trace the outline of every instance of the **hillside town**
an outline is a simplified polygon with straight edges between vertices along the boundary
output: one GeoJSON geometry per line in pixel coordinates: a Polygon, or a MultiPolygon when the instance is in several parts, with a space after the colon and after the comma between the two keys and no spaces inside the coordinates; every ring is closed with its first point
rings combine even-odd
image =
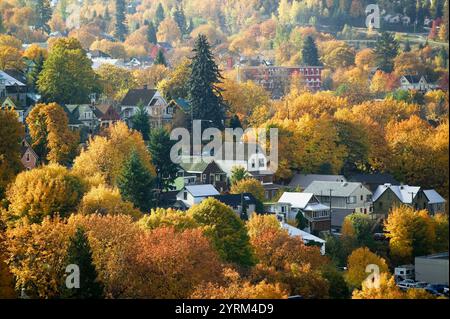
{"type": "Polygon", "coordinates": [[[0,0],[0,299],[126,299],[448,299],[449,99],[448,0],[420,1],[376,1],[375,19],[367,24],[369,0],[271,0],[159,0],[0,0]],[[75,288],[71,286],[73,264],[81,275],[75,288]],[[270,143],[259,143],[263,136],[270,137],[270,143]]]}

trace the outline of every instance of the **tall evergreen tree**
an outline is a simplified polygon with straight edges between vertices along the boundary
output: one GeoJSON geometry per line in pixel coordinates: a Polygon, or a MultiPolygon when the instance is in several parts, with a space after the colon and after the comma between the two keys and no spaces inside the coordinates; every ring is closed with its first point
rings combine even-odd
{"type": "Polygon", "coordinates": [[[28,73],[27,78],[29,86],[35,91],[37,88],[36,82],[37,82],[39,75],[41,72],[43,68],[44,63],[44,59],[43,55],[40,51],[39,53],[35,60],[33,61],[35,65],[34,66],[30,72],[28,73]]]}
{"type": "Polygon", "coordinates": [[[392,34],[388,32],[383,32],[375,44],[374,52],[376,57],[376,61],[380,69],[385,72],[392,72],[394,65],[394,59],[397,55],[399,51],[399,44],[392,34]]]}
{"type": "Polygon", "coordinates": [[[175,179],[178,171],[178,165],[171,161],[170,155],[170,151],[173,146],[176,143],[170,139],[170,136],[166,130],[162,128],[153,130],[150,135],[150,140],[148,146],[149,150],[152,155],[152,161],[157,173],[156,180],[157,189],[164,191],[168,189],[175,179]]]}
{"type": "Polygon", "coordinates": [[[404,45],[404,50],[402,51],[406,52],[410,52],[411,51],[411,47],[409,39],[408,41],[407,39],[404,45]]]}
{"type": "Polygon", "coordinates": [[[318,50],[315,43],[314,39],[310,36],[307,36],[305,40],[304,41],[301,52],[303,64],[309,66],[316,66],[320,65],[318,50]]]}
{"type": "Polygon", "coordinates": [[[155,45],[156,43],[157,45],[157,36],[155,27],[152,21],[148,22],[147,31],[147,39],[149,42],[150,43],[155,45]]]}
{"type": "Polygon", "coordinates": [[[189,103],[192,109],[192,119],[197,119],[204,120],[210,123],[217,128],[222,128],[225,115],[225,104],[222,97],[220,88],[216,85],[221,82],[222,76],[211,52],[210,46],[205,35],[200,34],[196,40],[193,51],[194,55],[190,65],[191,75],[188,81],[189,103]]]}
{"type": "Polygon", "coordinates": [[[178,26],[181,33],[183,35],[187,33],[187,24],[186,19],[182,5],[181,7],[179,7],[177,6],[173,14],[173,17],[178,26]]]}
{"type": "Polygon", "coordinates": [[[64,279],[61,297],[69,299],[96,299],[103,298],[103,284],[98,279],[98,274],[93,263],[92,252],[85,232],[83,228],[79,227],[74,236],[70,239],[70,243],[67,252],[66,265],[73,264],[78,265],[80,272],[80,288],[68,288],[65,284],[65,279],[64,279]]]}
{"type": "Polygon", "coordinates": [[[133,128],[141,133],[144,140],[148,142],[150,135],[150,130],[149,117],[141,101],[138,104],[138,109],[137,111],[133,116],[131,120],[132,126],[133,128]]]}
{"type": "Polygon", "coordinates": [[[157,55],[154,61],[154,64],[157,65],[162,65],[167,66],[167,64],[165,56],[163,50],[160,48],[158,51],[157,55]]]}
{"type": "Polygon", "coordinates": [[[127,29],[125,11],[126,9],[125,0],[115,0],[116,13],[115,14],[115,35],[120,41],[124,41],[128,31],[127,29]]]}
{"type": "Polygon", "coordinates": [[[157,10],[156,8],[154,23],[155,21],[156,28],[158,28],[160,24],[165,18],[165,14],[164,9],[161,3],[158,3],[157,10]]]}
{"type": "Polygon", "coordinates": [[[50,28],[47,22],[51,19],[52,15],[52,11],[49,0],[37,0],[36,3],[35,9],[36,13],[36,29],[41,30],[46,33],[50,33],[50,28]]]}
{"type": "Polygon", "coordinates": [[[118,177],[117,184],[123,199],[130,201],[143,212],[149,212],[153,205],[153,178],[151,174],[141,161],[136,151],[132,151],[130,157],[124,164],[121,172],[118,177]]]}

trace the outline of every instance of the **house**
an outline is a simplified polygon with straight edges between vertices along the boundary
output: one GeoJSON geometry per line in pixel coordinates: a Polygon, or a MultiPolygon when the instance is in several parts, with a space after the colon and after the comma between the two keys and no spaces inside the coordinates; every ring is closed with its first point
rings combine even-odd
{"type": "Polygon", "coordinates": [[[250,193],[244,193],[240,194],[229,194],[210,196],[227,205],[232,208],[235,213],[242,218],[243,208],[245,206],[246,219],[252,218],[253,213],[255,213],[257,205],[257,201],[255,197],[250,193]]]}
{"type": "Polygon", "coordinates": [[[356,174],[351,176],[348,180],[348,181],[353,182],[360,182],[372,192],[374,192],[380,185],[389,184],[396,185],[400,184],[391,174],[385,173],[376,173],[374,174],[356,174]]]}
{"type": "Polygon", "coordinates": [[[282,208],[285,204],[289,204],[289,209],[284,214],[287,222],[295,222],[298,213],[302,213],[308,222],[307,228],[310,233],[318,233],[322,231],[330,231],[331,227],[331,220],[330,207],[322,204],[313,193],[288,192],[284,192],[278,201],[282,208]]]}
{"type": "Polygon", "coordinates": [[[36,167],[39,163],[39,156],[37,155],[33,149],[26,140],[27,139],[23,139],[21,145],[21,161],[24,167],[28,170],[30,170],[36,167]]]}
{"type": "Polygon", "coordinates": [[[142,105],[149,116],[150,120],[150,128],[160,128],[173,121],[174,108],[168,104],[161,94],[155,89],[149,89],[146,85],[142,88],[129,90],[123,99],[120,104],[120,111],[122,119],[131,127],[131,120],[133,116],[137,111],[140,105],[142,105]]]}
{"type": "Polygon", "coordinates": [[[182,190],[178,192],[177,197],[176,195],[177,202],[174,206],[180,209],[186,209],[191,207],[195,204],[200,203],[203,199],[217,195],[221,195],[214,186],[210,184],[205,184],[203,185],[189,185],[185,186],[182,190]]]}
{"type": "Polygon", "coordinates": [[[295,174],[288,185],[291,188],[298,188],[302,190],[306,189],[311,183],[315,181],[332,182],[347,182],[346,178],[342,175],[335,175],[313,174],[295,174]]]}
{"type": "Polygon", "coordinates": [[[449,255],[448,251],[443,253],[436,254],[425,256],[415,257],[415,280],[432,284],[438,284],[449,285],[449,255]]]}
{"type": "Polygon", "coordinates": [[[210,163],[204,161],[198,162],[186,162],[182,161],[179,165],[181,169],[178,176],[188,177],[188,183],[205,184],[211,184],[217,189],[223,192],[228,188],[227,177],[226,173],[213,161],[209,162],[210,163]]]}
{"type": "Polygon", "coordinates": [[[68,115],[69,123],[69,127],[74,128],[80,128],[83,126],[87,128],[92,132],[98,127],[99,121],[96,114],[94,106],[90,104],[81,104],[77,105],[68,104],[64,108],[68,115]]]}
{"type": "Polygon", "coordinates": [[[325,247],[326,241],[307,232],[301,230],[297,228],[282,221],[281,224],[281,228],[287,231],[290,236],[293,237],[301,237],[301,238],[305,244],[306,245],[316,245],[320,246],[320,251],[323,256],[326,252],[325,247]]]}
{"type": "Polygon", "coordinates": [[[121,120],[120,114],[119,113],[113,105],[109,103],[99,103],[101,104],[94,105],[93,110],[94,108],[94,113],[98,120],[101,128],[106,128],[117,122],[121,120]]]}
{"type": "Polygon", "coordinates": [[[21,123],[25,123],[25,121],[27,109],[25,106],[23,106],[11,97],[5,97],[1,98],[0,96],[0,109],[12,109],[16,112],[18,117],[18,121],[21,123]]]}
{"type": "Polygon", "coordinates": [[[18,110],[20,108],[26,111],[32,102],[27,99],[27,95],[28,91],[26,84],[17,79],[4,71],[0,70],[0,100],[4,102],[6,98],[10,97],[10,101],[14,101],[14,104],[18,110]]]}
{"type": "Polygon", "coordinates": [[[437,213],[443,213],[447,210],[445,210],[446,200],[438,193],[433,189],[429,190],[425,190],[423,191],[427,199],[427,209],[429,213],[433,215],[437,213]]]}
{"type": "Polygon", "coordinates": [[[425,92],[438,88],[438,85],[431,83],[430,84],[424,76],[416,75],[405,75],[400,78],[400,88],[403,90],[415,90],[425,92]]]}
{"type": "Polygon", "coordinates": [[[381,221],[386,218],[392,208],[402,205],[406,205],[418,209],[427,209],[428,200],[424,193],[419,186],[399,185],[385,184],[380,186],[379,186],[373,194],[373,217],[381,221]]]}
{"type": "Polygon", "coordinates": [[[361,183],[351,182],[336,182],[314,181],[303,191],[306,193],[313,193],[319,201],[319,202],[329,206],[331,209],[331,227],[339,229],[342,225],[344,218],[348,215],[354,212],[368,214],[372,213],[372,192],[361,183]]]}

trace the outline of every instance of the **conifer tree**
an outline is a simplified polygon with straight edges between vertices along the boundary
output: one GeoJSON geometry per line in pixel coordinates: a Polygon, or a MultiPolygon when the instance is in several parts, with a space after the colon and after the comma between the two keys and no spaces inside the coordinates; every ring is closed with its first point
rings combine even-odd
{"type": "Polygon", "coordinates": [[[133,151],[129,159],[125,162],[117,182],[118,187],[123,199],[131,202],[143,212],[149,212],[153,205],[153,178],[151,174],[141,161],[136,151],[133,151]]]}
{"type": "Polygon", "coordinates": [[[375,55],[378,66],[382,71],[390,73],[393,69],[394,65],[394,59],[397,55],[399,51],[399,45],[397,41],[392,34],[387,32],[383,32],[376,42],[374,50],[375,55]]]}
{"type": "Polygon", "coordinates": [[[36,29],[41,30],[46,33],[50,33],[50,28],[47,22],[51,19],[52,15],[52,11],[49,0],[37,0],[36,3],[35,10],[37,20],[36,21],[36,29]]]}
{"type": "Polygon", "coordinates": [[[124,41],[128,31],[127,29],[125,13],[126,8],[125,4],[125,0],[116,0],[115,2],[116,8],[115,19],[115,35],[120,41],[124,41]]]}
{"type": "Polygon", "coordinates": [[[28,77],[28,82],[31,88],[34,90],[37,88],[36,83],[41,72],[43,68],[44,60],[43,54],[40,51],[39,53],[35,60],[33,61],[35,64],[31,71],[29,72],[28,77]]]}
{"type": "Polygon", "coordinates": [[[314,41],[312,37],[308,36],[304,41],[303,46],[301,51],[303,64],[309,66],[316,66],[320,65],[318,50],[314,41]]]}
{"type": "Polygon", "coordinates": [[[181,33],[183,35],[187,33],[187,24],[186,19],[183,8],[177,6],[173,14],[173,17],[178,26],[181,33]]]}
{"type": "Polygon", "coordinates": [[[137,112],[133,115],[132,120],[132,126],[133,128],[141,133],[144,140],[149,141],[150,131],[149,117],[141,101],[138,104],[138,108],[137,112]]]}
{"type": "Polygon", "coordinates": [[[154,64],[157,65],[162,65],[167,66],[167,64],[163,50],[160,48],[158,51],[157,55],[154,61],[154,64]]]}
{"type": "Polygon", "coordinates": [[[155,18],[154,20],[156,27],[157,28],[158,28],[160,24],[165,18],[165,14],[164,9],[161,3],[159,3],[156,10],[155,14],[155,18]]]}
{"type": "Polygon", "coordinates": [[[74,236],[70,239],[70,243],[67,251],[66,266],[72,264],[79,266],[79,281],[79,288],[68,288],[66,285],[66,277],[64,279],[61,297],[68,299],[98,299],[103,298],[103,284],[99,281],[97,272],[94,264],[93,263],[92,252],[85,232],[83,228],[79,227],[74,236]]]}
{"type": "Polygon", "coordinates": [[[156,30],[154,25],[152,21],[148,22],[147,31],[147,39],[149,42],[150,43],[155,45],[156,43],[157,45],[157,39],[156,30]]]}
{"type": "Polygon", "coordinates": [[[217,85],[221,82],[222,76],[211,52],[210,46],[205,35],[200,34],[196,40],[193,52],[195,53],[190,65],[191,71],[191,75],[188,82],[189,102],[192,109],[192,118],[195,120],[203,120],[207,123],[202,123],[202,128],[205,124],[219,128],[223,128],[223,123],[225,116],[225,104],[222,97],[221,92],[217,85]]]}

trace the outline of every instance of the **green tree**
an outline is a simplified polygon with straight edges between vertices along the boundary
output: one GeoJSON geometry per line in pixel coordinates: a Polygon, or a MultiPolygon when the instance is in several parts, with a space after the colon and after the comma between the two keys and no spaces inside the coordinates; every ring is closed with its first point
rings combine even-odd
{"type": "Polygon", "coordinates": [[[89,99],[89,94],[99,92],[99,86],[97,78],[91,66],[92,64],[91,60],[86,56],[86,52],[82,49],[81,45],[75,38],[60,38],[54,43],[47,59],[44,63],[43,69],[38,78],[37,84],[38,90],[42,96],[43,100],[47,102],[56,102],[63,105],[70,103],[76,104],[83,103],[87,103],[89,99]]]}
{"type": "Polygon", "coordinates": [[[304,65],[311,66],[316,66],[320,65],[318,50],[315,43],[314,39],[310,36],[307,36],[304,41],[303,44],[301,52],[302,56],[302,61],[304,65]]]}
{"type": "Polygon", "coordinates": [[[35,64],[30,72],[28,73],[27,78],[29,86],[34,90],[36,90],[37,86],[37,81],[41,72],[43,68],[44,62],[44,57],[41,51],[39,53],[35,60],[33,61],[35,64]]]}
{"type": "Polygon", "coordinates": [[[173,183],[176,177],[178,170],[178,166],[171,160],[170,155],[170,151],[176,141],[172,141],[168,132],[165,129],[161,128],[160,129],[156,129],[151,132],[148,147],[150,152],[152,156],[152,162],[155,167],[157,176],[156,177],[156,181],[157,189],[163,191],[168,190],[169,186],[173,183]]]}
{"type": "Polygon", "coordinates": [[[157,65],[162,65],[167,66],[167,64],[165,56],[163,50],[160,48],[157,53],[157,55],[154,61],[154,64],[157,65]]]}
{"type": "Polygon", "coordinates": [[[178,26],[181,33],[183,35],[187,33],[187,24],[186,19],[183,8],[182,6],[178,7],[177,5],[173,14],[173,17],[178,26]]]}
{"type": "Polygon", "coordinates": [[[124,41],[126,36],[128,32],[126,22],[126,15],[125,17],[126,7],[125,0],[116,0],[115,3],[116,8],[115,19],[115,25],[114,34],[120,41],[124,41]]]}
{"type": "Polygon", "coordinates": [[[150,137],[150,128],[149,117],[146,111],[142,102],[140,101],[138,104],[138,110],[133,116],[131,121],[133,129],[134,129],[140,132],[144,141],[148,141],[150,137]]]}
{"type": "Polygon", "coordinates": [[[156,30],[154,25],[153,22],[149,22],[148,26],[147,27],[147,39],[149,42],[150,43],[155,45],[156,43],[157,45],[157,39],[156,30]]]}
{"type": "Polygon", "coordinates": [[[321,272],[323,277],[328,281],[329,285],[329,295],[330,299],[348,299],[351,295],[348,287],[344,277],[341,271],[337,270],[334,265],[326,265],[321,272]]]}
{"type": "Polygon", "coordinates": [[[306,219],[302,212],[298,212],[296,216],[297,226],[298,228],[302,230],[306,228],[308,224],[306,219]]]}
{"type": "Polygon", "coordinates": [[[17,113],[13,110],[0,108],[0,187],[0,201],[4,197],[7,186],[13,179],[16,174],[21,170],[22,166],[20,161],[21,151],[21,142],[25,135],[25,130],[23,125],[18,120],[17,113]]]}
{"type": "Polygon", "coordinates": [[[164,9],[161,3],[158,3],[158,5],[155,13],[155,17],[154,21],[155,21],[156,28],[158,28],[160,24],[165,18],[165,14],[164,9]]]}
{"type": "Polygon", "coordinates": [[[76,232],[70,240],[65,265],[73,264],[78,266],[80,271],[79,284],[79,288],[67,288],[66,283],[66,277],[62,284],[63,286],[61,290],[61,297],[67,299],[98,299],[103,298],[103,284],[98,279],[98,274],[93,263],[92,253],[87,236],[83,228],[78,227],[76,232]]]}
{"type": "Polygon", "coordinates": [[[376,57],[376,61],[380,69],[385,72],[389,73],[393,71],[394,63],[394,59],[397,55],[399,51],[399,44],[395,38],[394,35],[388,32],[383,32],[377,40],[375,44],[374,52],[376,57]]]}
{"type": "Polygon", "coordinates": [[[235,263],[242,266],[253,266],[255,261],[253,253],[249,242],[249,238],[244,224],[231,208],[214,198],[208,198],[199,204],[192,207],[189,212],[200,225],[207,226],[206,231],[208,236],[210,237],[215,248],[224,261],[235,263]]]}
{"type": "Polygon", "coordinates": [[[240,181],[245,179],[250,176],[249,175],[246,169],[242,166],[233,166],[231,170],[231,175],[230,180],[231,184],[235,184],[240,181]]]}
{"type": "Polygon", "coordinates": [[[148,212],[152,208],[153,202],[153,178],[149,170],[145,167],[136,151],[132,151],[130,158],[125,162],[121,171],[117,179],[117,184],[123,199],[131,202],[143,212],[148,212]]]}
{"type": "Polygon", "coordinates": [[[36,29],[41,30],[44,32],[49,33],[50,31],[50,26],[49,28],[48,22],[51,18],[52,14],[52,11],[49,0],[37,0],[36,3],[35,9],[36,17],[36,29]]]}
{"type": "Polygon", "coordinates": [[[237,128],[242,128],[242,125],[240,120],[238,116],[235,114],[230,120],[230,127],[234,129],[237,128]]]}
{"type": "Polygon", "coordinates": [[[189,100],[193,115],[193,119],[198,119],[211,121],[212,125],[219,128],[223,128],[223,123],[225,116],[225,107],[220,88],[216,85],[221,82],[222,77],[212,54],[210,46],[205,35],[200,34],[195,42],[194,49],[194,56],[191,62],[191,75],[188,82],[189,100]]]}

